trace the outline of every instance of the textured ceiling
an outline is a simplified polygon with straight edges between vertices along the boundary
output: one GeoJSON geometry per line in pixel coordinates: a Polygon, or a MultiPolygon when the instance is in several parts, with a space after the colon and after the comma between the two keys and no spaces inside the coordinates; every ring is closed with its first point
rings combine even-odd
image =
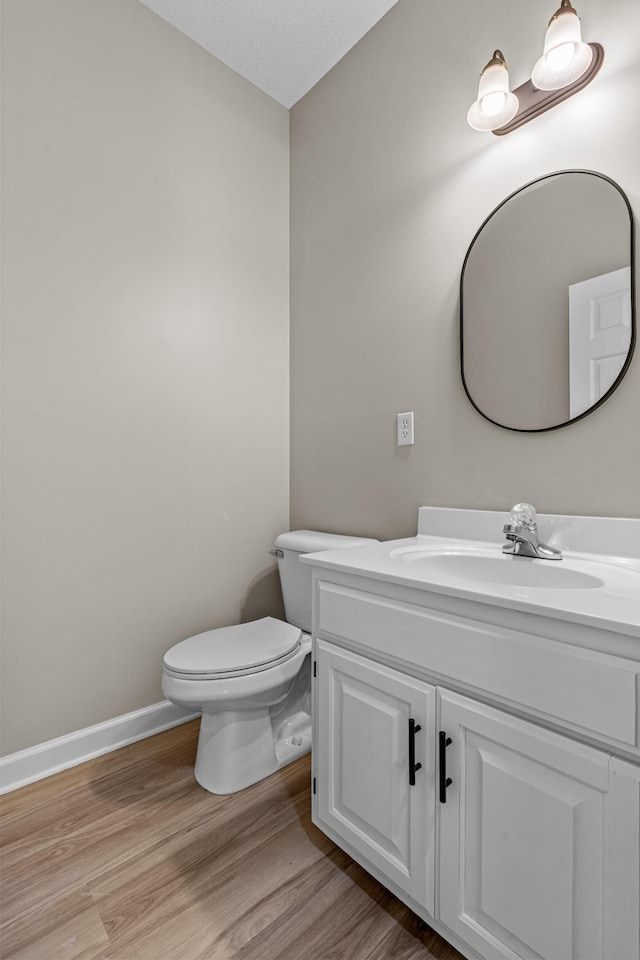
{"type": "Polygon", "coordinates": [[[290,107],[320,80],[398,0],[141,0],[146,6],[286,107],[290,107]]]}

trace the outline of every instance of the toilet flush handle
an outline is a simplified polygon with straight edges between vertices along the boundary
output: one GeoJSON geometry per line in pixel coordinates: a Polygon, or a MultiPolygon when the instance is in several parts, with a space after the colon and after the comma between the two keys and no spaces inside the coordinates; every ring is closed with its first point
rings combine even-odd
{"type": "Polygon", "coordinates": [[[270,553],[270,554],[279,559],[280,559],[284,558],[284,554],[283,550],[279,549],[274,549],[268,552],[270,553]]]}

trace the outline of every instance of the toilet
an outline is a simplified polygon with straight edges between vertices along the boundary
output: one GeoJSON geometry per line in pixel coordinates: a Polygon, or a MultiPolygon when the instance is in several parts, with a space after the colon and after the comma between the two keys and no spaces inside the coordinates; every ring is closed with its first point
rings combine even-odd
{"type": "Polygon", "coordinates": [[[185,639],[169,649],[163,659],[162,690],[168,701],[202,713],[194,774],[199,784],[214,794],[234,793],[264,778],[309,751],[311,747],[311,568],[297,562],[300,554],[361,545],[377,542],[369,539],[300,530],[278,535],[272,553],[277,557],[287,622],[268,617],[247,623],[210,630],[185,639]]]}

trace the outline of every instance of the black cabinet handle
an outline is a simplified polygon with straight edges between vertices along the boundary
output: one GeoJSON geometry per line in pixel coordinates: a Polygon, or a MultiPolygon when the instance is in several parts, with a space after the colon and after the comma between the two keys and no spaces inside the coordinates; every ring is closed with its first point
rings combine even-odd
{"type": "Polygon", "coordinates": [[[446,789],[452,783],[452,779],[446,776],[446,749],[452,742],[451,738],[447,737],[445,731],[439,731],[439,799],[442,804],[446,803],[446,789]]]}
{"type": "Polygon", "coordinates": [[[411,786],[415,785],[415,772],[421,768],[423,764],[415,762],[415,734],[422,729],[420,725],[416,723],[413,718],[409,718],[408,725],[409,745],[409,783],[411,786]]]}

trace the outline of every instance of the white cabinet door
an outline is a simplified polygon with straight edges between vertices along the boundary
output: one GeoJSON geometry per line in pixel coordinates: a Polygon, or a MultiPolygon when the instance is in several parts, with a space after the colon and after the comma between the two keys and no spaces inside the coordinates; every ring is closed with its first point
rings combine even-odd
{"type": "Polygon", "coordinates": [[[612,757],[610,769],[609,804],[606,824],[607,846],[605,893],[605,957],[637,960],[640,955],[640,766],[612,757]]]}
{"type": "Polygon", "coordinates": [[[638,956],[638,904],[632,902],[638,873],[637,825],[628,833],[631,850],[624,851],[624,831],[637,815],[638,786],[629,775],[614,783],[610,756],[458,695],[440,691],[440,727],[452,741],[446,750],[446,774],[452,781],[446,792],[446,802],[439,804],[440,838],[440,919],[483,957],[624,960],[638,956]],[[618,920],[607,915],[607,903],[614,899],[613,891],[628,887],[629,877],[635,877],[626,915],[620,909],[618,920]],[[625,931],[612,930],[619,923],[625,931]]]}
{"type": "Polygon", "coordinates": [[[316,814],[320,826],[327,826],[402,889],[432,912],[434,895],[434,751],[435,688],[321,640],[317,647],[317,722],[314,732],[314,768],[316,780],[316,814]],[[415,773],[412,777],[409,760],[413,759],[415,773]],[[414,722],[414,734],[410,735],[410,720],[414,722]]]}

